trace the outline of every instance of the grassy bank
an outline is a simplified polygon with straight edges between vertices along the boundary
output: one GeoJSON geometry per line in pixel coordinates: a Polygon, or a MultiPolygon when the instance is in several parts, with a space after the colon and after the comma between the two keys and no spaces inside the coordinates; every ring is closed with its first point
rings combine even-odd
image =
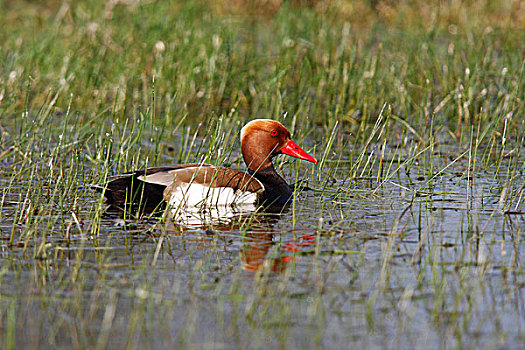
{"type": "Polygon", "coordinates": [[[523,30],[525,17],[522,3],[514,1],[435,4],[383,2],[314,2],[309,6],[296,3],[279,5],[278,1],[230,2],[209,8],[205,2],[51,2],[47,5],[4,1],[1,21],[7,24],[1,34],[3,63],[0,74],[3,83],[2,116],[3,121],[17,119],[26,108],[33,115],[43,108],[52,113],[64,113],[69,106],[88,122],[101,114],[130,118],[141,108],[144,113],[155,104],[153,123],[174,127],[182,117],[192,123],[229,113],[233,107],[241,118],[266,117],[277,118],[285,112],[295,115],[299,120],[330,128],[337,119],[358,139],[365,140],[384,103],[395,118],[391,121],[393,134],[411,127],[418,136],[427,137],[431,121],[442,131],[462,140],[472,127],[493,125],[492,131],[503,132],[503,117],[507,117],[509,130],[521,130],[521,120],[512,116],[523,114],[523,30]]]}

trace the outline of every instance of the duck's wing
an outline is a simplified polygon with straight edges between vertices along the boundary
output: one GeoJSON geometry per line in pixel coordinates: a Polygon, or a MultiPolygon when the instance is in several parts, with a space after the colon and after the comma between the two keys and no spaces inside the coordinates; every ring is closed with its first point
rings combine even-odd
{"type": "Polygon", "coordinates": [[[209,188],[217,188],[232,189],[233,191],[248,192],[256,194],[261,193],[265,189],[263,184],[251,175],[246,172],[228,168],[211,166],[205,167],[188,167],[172,170],[168,172],[171,176],[171,178],[163,174],[154,174],[150,176],[145,176],[143,181],[161,184],[171,183],[166,187],[165,194],[165,198],[169,197],[171,193],[177,190],[181,186],[197,184],[209,188]]]}
{"type": "Polygon", "coordinates": [[[155,174],[143,177],[143,181],[164,185],[170,183],[164,190],[164,200],[169,203],[169,207],[177,209],[185,208],[191,210],[192,207],[199,210],[205,208],[227,206],[255,205],[259,198],[265,189],[263,184],[251,175],[245,172],[233,169],[221,167],[210,166],[208,167],[189,167],[169,171],[169,174],[155,174]]]}
{"type": "Polygon", "coordinates": [[[196,163],[150,168],[118,175],[106,185],[104,194],[108,204],[119,206],[130,205],[138,205],[150,207],[156,207],[170,201],[172,205],[177,205],[182,202],[185,206],[190,205],[198,205],[204,201],[216,204],[233,204],[240,201],[256,201],[259,195],[263,193],[265,189],[262,183],[246,172],[228,168],[196,163]]]}
{"type": "Polygon", "coordinates": [[[166,188],[173,180],[173,176],[169,173],[181,169],[199,167],[204,168],[212,166],[208,164],[185,164],[157,167],[149,168],[120,174],[112,176],[112,180],[104,186],[93,185],[92,187],[101,192],[103,192],[108,204],[117,206],[134,205],[139,205],[154,208],[159,206],[163,201],[163,193],[166,188]]]}

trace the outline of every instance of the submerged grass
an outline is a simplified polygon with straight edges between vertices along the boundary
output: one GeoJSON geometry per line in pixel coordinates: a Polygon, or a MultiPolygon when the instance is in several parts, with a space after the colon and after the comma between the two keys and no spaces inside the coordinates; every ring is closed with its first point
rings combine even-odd
{"type": "Polygon", "coordinates": [[[0,51],[5,58],[0,66],[0,342],[2,348],[163,348],[167,347],[286,348],[359,346],[393,348],[445,347],[516,347],[525,340],[522,328],[524,271],[521,265],[525,209],[524,9],[521,1],[424,2],[241,1],[210,5],[206,2],[24,2],[4,1],[0,3],[0,51]],[[247,120],[263,117],[279,119],[291,130],[296,142],[320,159],[317,168],[281,157],[274,162],[290,183],[310,187],[287,211],[244,216],[205,227],[182,227],[162,218],[127,216],[118,219],[106,213],[101,195],[90,190],[89,184],[104,184],[111,175],[148,166],[186,162],[205,162],[243,169],[237,133],[247,120]]]}

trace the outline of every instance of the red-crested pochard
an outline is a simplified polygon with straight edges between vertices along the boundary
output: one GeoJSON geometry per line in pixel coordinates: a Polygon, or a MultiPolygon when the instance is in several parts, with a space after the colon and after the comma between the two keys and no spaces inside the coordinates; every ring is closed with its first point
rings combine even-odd
{"type": "Polygon", "coordinates": [[[185,164],[150,168],[119,175],[107,184],[104,194],[108,204],[118,206],[132,205],[150,209],[166,203],[171,207],[183,207],[198,206],[204,203],[208,205],[234,205],[238,203],[265,204],[285,204],[292,198],[293,190],[275,170],[271,159],[278,154],[284,154],[318,164],[316,159],[300,148],[290,137],[290,133],[279,121],[259,119],[250,122],[243,127],[240,134],[242,155],[248,168],[248,172],[206,164],[185,164]]]}

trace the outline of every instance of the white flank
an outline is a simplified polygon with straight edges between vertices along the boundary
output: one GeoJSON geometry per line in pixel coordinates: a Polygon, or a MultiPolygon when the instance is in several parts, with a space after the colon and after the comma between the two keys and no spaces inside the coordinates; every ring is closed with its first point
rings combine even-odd
{"type": "Polygon", "coordinates": [[[194,224],[208,222],[214,222],[230,218],[244,212],[250,212],[256,209],[255,203],[257,199],[257,194],[245,191],[235,190],[228,187],[220,187],[212,188],[199,184],[194,183],[192,184],[184,184],[178,187],[171,195],[168,203],[170,208],[172,217],[186,224],[194,224]]]}
{"type": "Polygon", "coordinates": [[[236,191],[232,188],[226,187],[218,187],[212,188],[196,183],[191,184],[185,184],[178,186],[176,190],[171,193],[169,203],[172,206],[197,207],[224,206],[228,206],[246,203],[255,203],[257,198],[257,194],[245,191],[236,191]]]}

